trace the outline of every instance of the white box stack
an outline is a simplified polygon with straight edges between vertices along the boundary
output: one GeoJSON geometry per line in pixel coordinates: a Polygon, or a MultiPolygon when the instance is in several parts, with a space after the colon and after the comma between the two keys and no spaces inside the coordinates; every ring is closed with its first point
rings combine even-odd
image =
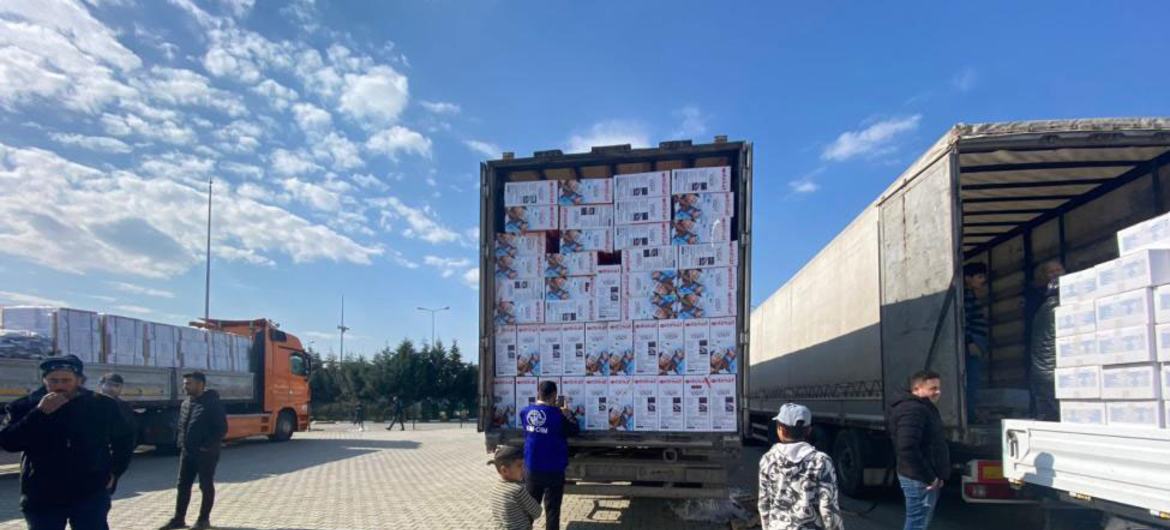
{"type": "Polygon", "coordinates": [[[2,308],[0,315],[0,328],[9,330],[26,331],[48,338],[51,342],[53,355],[75,355],[85,363],[99,363],[103,361],[102,334],[100,316],[93,312],[66,308],[38,306],[10,306],[2,308]]]}
{"type": "Polygon", "coordinates": [[[180,367],[179,357],[180,327],[157,323],[147,323],[146,333],[148,364],[151,366],[173,368],[180,367]]]}
{"type": "MultiPolygon", "coordinates": [[[[493,271],[484,271],[495,279],[495,416],[494,426],[515,429],[519,414],[533,397],[535,378],[560,382],[586,430],[734,432],[738,425],[738,370],[737,351],[739,244],[731,234],[738,203],[731,166],[723,166],[623,174],[608,178],[586,173],[586,178],[567,180],[525,171],[524,181],[505,182],[503,212],[498,212],[493,271]]],[[[1088,336],[1095,356],[1095,306],[1090,292],[1068,327],[1088,336]]],[[[1070,344],[1068,350],[1074,364],[1093,361],[1070,344]]]]}

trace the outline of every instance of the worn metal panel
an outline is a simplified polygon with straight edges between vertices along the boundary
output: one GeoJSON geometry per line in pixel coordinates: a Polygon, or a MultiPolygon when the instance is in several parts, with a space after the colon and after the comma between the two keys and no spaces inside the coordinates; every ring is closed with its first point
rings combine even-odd
{"type": "Polygon", "coordinates": [[[1152,198],[1152,181],[1147,175],[1108,193],[1065,214],[1065,224],[1066,244],[1073,250],[1095,243],[1103,234],[1114,234],[1119,230],[1153,216],[1155,212],[1152,198]]]}
{"type": "Polygon", "coordinates": [[[1036,264],[1042,263],[1047,260],[1060,258],[1059,221],[1057,218],[1036,226],[1031,232],[1032,256],[1033,262],[1036,264]]]}

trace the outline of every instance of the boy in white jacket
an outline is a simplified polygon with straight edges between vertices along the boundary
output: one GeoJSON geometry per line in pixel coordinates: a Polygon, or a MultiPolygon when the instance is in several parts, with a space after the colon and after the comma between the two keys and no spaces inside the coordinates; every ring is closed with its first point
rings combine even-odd
{"type": "Polygon", "coordinates": [[[779,441],[761,458],[759,476],[759,512],[763,530],[841,530],[843,526],[838,504],[838,495],[835,473],[831,458],[808,443],[811,426],[811,411],[806,407],[792,403],[782,405],[776,417],[779,441]]]}

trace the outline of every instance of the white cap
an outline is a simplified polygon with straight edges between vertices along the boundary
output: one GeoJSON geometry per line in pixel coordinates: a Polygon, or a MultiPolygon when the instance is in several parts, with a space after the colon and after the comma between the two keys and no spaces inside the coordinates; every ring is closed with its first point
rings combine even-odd
{"type": "Polygon", "coordinates": [[[780,408],[777,415],[772,419],[783,425],[790,427],[794,427],[807,426],[811,425],[812,415],[810,410],[805,406],[793,403],[785,403],[780,408]]]}

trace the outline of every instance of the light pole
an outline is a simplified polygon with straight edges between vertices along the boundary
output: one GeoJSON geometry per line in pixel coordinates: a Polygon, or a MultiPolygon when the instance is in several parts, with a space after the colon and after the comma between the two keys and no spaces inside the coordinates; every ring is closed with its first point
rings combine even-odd
{"type": "Polygon", "coordinates": [[[449,310],[451,308],[449,306],[445,306],[441,308],[434,309],[421,307],[416,308],[421,311],[429,312],[431,316],[432,324],[431,343],[431,347],[434,348],[435,346],[435,317],[436,313],[443,311],[449,310]]]}
{"type": "Polygon", "coordinates": [[[339,360],[343,362],[344,360],[344,334],[351,328],[345,326],[344,317],[344,296],[342,296],[341,303],[341,319],[340,323],[337,328],[340,332],[340,353],[339,360]]]}
{"type": "Polygon", "coordinates": [[[205,325],[209,323],[210,278],[211,270],[211,240],[212,218],[212,195],[213,177],[209,176],[208,185],[208,205],[207,228],[206,251],[205,297],[204,320],[205,325]]]}

